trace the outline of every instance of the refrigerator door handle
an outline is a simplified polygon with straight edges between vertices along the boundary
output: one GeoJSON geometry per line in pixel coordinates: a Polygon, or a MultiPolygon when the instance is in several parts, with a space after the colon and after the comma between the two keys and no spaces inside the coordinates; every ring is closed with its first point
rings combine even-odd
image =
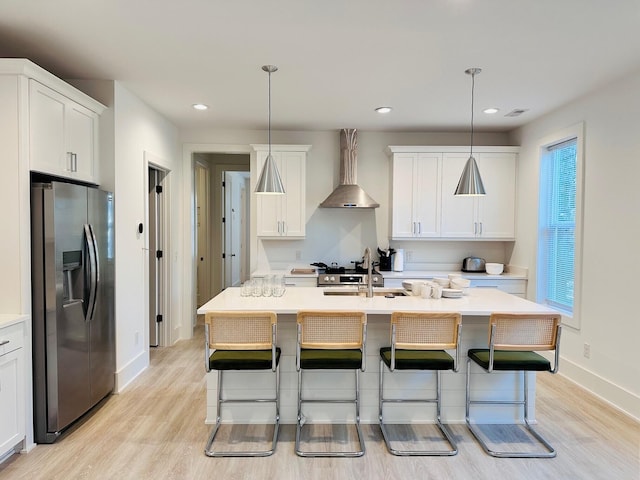
{"type": "Polygon", "coordinates": [[[88,274],[90,282],[89,291],[89,297],[85,321],[91,321],[93,318],[96,302],[98,281],[99,277],[97,257],[97,244],[92,226],[89,224],[85,224],[84,227],[85,237],[89,259],[88,266],[88,274]]]}

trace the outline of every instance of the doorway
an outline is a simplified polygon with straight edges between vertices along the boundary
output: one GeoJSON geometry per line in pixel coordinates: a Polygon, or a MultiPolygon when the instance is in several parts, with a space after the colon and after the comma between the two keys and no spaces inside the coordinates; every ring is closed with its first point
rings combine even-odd
{"type": "Polygon", "coordinates": [[[210,176],[209,167],[207,163],[199,161],[195,163],[195,201],[196,217],[195,221],[197,249],[196,274],[196,304],[198,308],[205,303],[211,296],[211,289],[210,285],[211,281],[211,257],[210,252],[211,248],[210,241],[210,195],[209,191],[210,187],[210,176]]]}
{"type": "Polygon", "coordinates": [[[196,305],[200,306],[227,287],[241,282],[249,275],[249,257],[250,161],[250,155],[246,153],[199,153],[193,153],[194,197],[195,210],[194,214],[196,265],[195,283],[196,305]]]}

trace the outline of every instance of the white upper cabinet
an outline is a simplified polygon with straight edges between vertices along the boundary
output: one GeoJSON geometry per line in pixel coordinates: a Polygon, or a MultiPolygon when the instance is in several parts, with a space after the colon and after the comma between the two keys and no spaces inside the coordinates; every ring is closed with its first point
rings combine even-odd
{"type": "Polygon", "coordinates": [[[93,183],[97,183],[95,172],[98,153],[98,114],[35,80],[30,80],[29,118],[30,122],[30,166],[31,170],[93,183]]]}
{"type": "Polygon", "coordinates": [[[515,239],[516,153],[483,151],[474,153],[486,191],[485,196],[455,196],[454,192],[465,164],[469,157],[469,153],[445,153],[443,158],[442,229],[442,236],[449,238],[468,238],[510,240],[515,239]]]}
{"type": "Polygon", "coordinates": [[[454,192],[465,164],[469,156],[469,151],[460,147],[388,147],[393,156],[392,206],[392,239],[443,238],[448,239],[515,240],[515,220],[517,147],[475,147],[474,153],[487,194],[479,197],[455,196],[454,192]]]}
{"type": "Polygon", "coordinates": [[[392,217],[391,221],[392,229],[391,235],[392,239],[403,239],[440,237],[440,172],[442,155],[437,153],[399,153],[393,155],[392,190],[392,217]]]}
{"type": "MultiPolygon", "coordinates": [[[[256,218],[257,236],[269,238],[292,239],[304,238],[306,233],[306,156],[310,146],[306,145],[272,145],[271,152],[282,180],[285,191],[284,195],[255,194],[256,200],[256,218]]],[[[255,173],[252,169],[252,185],[256,184],[257,179],[268,154],[268,145],[252,145],[255,151],[256,167],[255,173]]]]}

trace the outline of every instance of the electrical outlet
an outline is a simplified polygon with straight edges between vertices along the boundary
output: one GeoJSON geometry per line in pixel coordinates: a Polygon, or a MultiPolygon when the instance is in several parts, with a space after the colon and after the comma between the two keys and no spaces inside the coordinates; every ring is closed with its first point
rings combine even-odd
{"type": "Polygon", "coordinates": [[[413,251],[407,250],[405,253],[405,261],[407,262],[411,262],[413,258],[413,251]]]}
{"type": "Polygon", "coordinates": [[[134,337],[134,342],[135,346],[138,346],[140,342],[139,333],[140,332],[135,332],[134,337]]]}
{"type": "Polygon", "coordinates": [[[296,250],[295,255],[295,259],[297,260],[301,260],[301,252],[300,250],[296,250]]]}
{"type": "Polygon", "coordinates": [[[590,344],[586,343],[584,343],[583,350],[583,356],[586,358],[590,358],[590,344]]]}

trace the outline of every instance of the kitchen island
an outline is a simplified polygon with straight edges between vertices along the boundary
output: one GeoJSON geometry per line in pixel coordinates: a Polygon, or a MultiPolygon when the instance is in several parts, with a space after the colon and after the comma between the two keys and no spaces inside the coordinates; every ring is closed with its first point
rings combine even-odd
{"type": "MultiPolygon", "coordinates": [[[[465,387],[466,353],[469,348],[486,347],[488,340],[488,317],[492,312],[545,313],[554,312],[547,307],[495,289],[469,289],[469,294],[459,298],[424,299],[414,296],[398,296],[391,298],[379,295],[372,298],[344,295],[325,295],[323,288],[311,287],[287,288],[283,297],[241,297],[239,288],[228,288],[198,309],[199,315],[214,311],[263,310],[274,311],[278,316],[278,344],[282,350],[281,365],[281,422],[296,423],[297,405],[297,376],[295,368],[296,330],[296,313],[300,310],[359,310],[367,313],[366,370],[361,376],[361,422],[366,423],[378,423],[378,380],[380,347],[389,345],[389,319],[392,311],[457,311],[463,315],[459,371],[442,373],[442,418],[445,423],[463,423],[465,413],[465,387]]],[[[305,397],[321,397],[326,390],[343,391],[345,396],[353,395],[349,389],[352,382],[351,373],[319,371],[305,383],[305,397]]],[[[522,375],[506,372],[485,375],[478,368],[476,373],[483,376],[473,385],[482,385],[473,396],[480,394],[488,399],[511,393],[515,397],[522,375]]],[[[434,390],[436,376],[430,372],[396,372],[385,384],[385,388],[402,390],[404,395],[419,397],[423,388],[434,390]]],[[[268,391],[272,379],[260,372],[225,376],[225,388],[234,390],[234,396],[243,392],[268,391]]],[[[393,404],[384,408],[389,421],[414,422],[433,422],[434,409],[393,404]]],[[[337,404],[305,407],[305,414],[314,422],[352,420],[352,411],[337,404]]],[[[474,408],[474,414],[480,421],[496,423],[518,421],[521,415],[519,407],[503,407],[488,406],[474,408]]],[[[266,423],[272,414],[269,410],[239,405],[228,409],[222,421],[266,423]]],[[[217,373],[213,371],[207,374],[207,423],[215,423],[217,373]]],[[[530,374],[530,398],[534,398],[535,387],[534,374],[530,374]]],[[[534,419],[534,401],[530,405],[530,419],[534,419]]]]}

